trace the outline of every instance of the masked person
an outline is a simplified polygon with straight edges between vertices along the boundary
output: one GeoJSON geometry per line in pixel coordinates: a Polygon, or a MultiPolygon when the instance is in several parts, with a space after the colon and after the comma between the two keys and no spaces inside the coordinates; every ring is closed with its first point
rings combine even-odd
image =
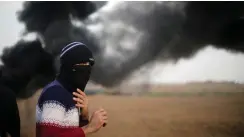
{"type": "MultiPolygon", "coordinates": [[[[88,116],[82,117],[84,116],[79,114],[79,108],[77,108],[77,102],[73,100],[73,93],[78,90],[83,92],[89,79],[94,61],[92,53],[86,45],[82,43],[78,42],[73,42],[64,47],[61,52],[60,57],[60,71],[55,80],[46,86],[43,90],[39,98],[38,103],[36,109],[36,136],[39,137],[85,137],[87,134],[95,132],[99,130],[107,120],[107,115],[106,111],[102,109],[95,111],[92,115],[90,120],[88,120],[88,116]],[[85,124],[80,125],[81,121],[85,121],[85,124]]],[[[81,107],[81,114],[83,114],[84,109],[81,107]]],[[[82,103],[86,101],[81,101],[78,103],[82,103]]],[[[84,107],[88,104],[83,104],[84,107]]]]}

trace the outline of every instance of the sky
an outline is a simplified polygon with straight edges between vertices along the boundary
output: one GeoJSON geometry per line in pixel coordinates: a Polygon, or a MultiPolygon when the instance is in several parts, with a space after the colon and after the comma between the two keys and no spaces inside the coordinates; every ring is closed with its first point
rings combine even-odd
{"type": "MultiPolygon", "coordinates": [[[[152,82],[161,83],[182,83],[194,81],[203,81],[207,80],[220,81],[233,81],[237,82],[244,83],[244,74],[243,70],[244,66],[244,54],[239,54],[228,52],[222,49],[218,49],[208,46],[195,55],[193,58],[187,60],[183,59],[179,60],[176,64],[168,63],[158,63],[149,70],[147,71],[152,75],[145,75],[146,79],[150,79],[152,82]]],[[[17,42],[20,38],[21,34],[24,30],[24,25],[19,23],[16,18],[16,11],[21,10],[22,6],[22,2],[0,2],[0,15],[1,19],[0,26],[0,54],[2,54],[2,50],[4,46],[10,46],[17,42]]]]}

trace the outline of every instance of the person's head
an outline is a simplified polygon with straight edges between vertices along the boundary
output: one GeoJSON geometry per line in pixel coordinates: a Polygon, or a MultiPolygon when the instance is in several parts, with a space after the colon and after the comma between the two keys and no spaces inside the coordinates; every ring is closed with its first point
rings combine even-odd
{"type": "Polygon", "coordinates": [[[86,85],[90,77],[91,70],[93,65],[94,65],[94,59],[92,53],[86,45],[80,42],[72,42],[63,48],[60,55],[60,65],[61,63],[59,75],[62,79],[64,81],[74,88],[78,88],[84,91],[86,85]]]}

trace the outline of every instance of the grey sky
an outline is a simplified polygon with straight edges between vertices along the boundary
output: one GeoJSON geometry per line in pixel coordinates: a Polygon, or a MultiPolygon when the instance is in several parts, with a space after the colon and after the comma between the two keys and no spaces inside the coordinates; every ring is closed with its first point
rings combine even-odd
{"type": "Polygon", "coordinates": [[[1,41],[1,51],[3,45],[10,45],[17,41],[20,35],[20,31],[24,29],[24,25],[21,24],[17,22],[16,15],[16,10],[17,10],[21,9],[22,5],[20,4],[23,2],[0,2],[0,15],[1,19],[0,26],[1,33],[0,31],[1,41]]]}
{"type": "MultiPolygon", "coordinates": [[[[178,63],[174,65],[169,63],[167,64],[158,64],[150,70],[151,74],[150,79],[155,82],[176,82],[178,83],[190,81],[216,80],[228,80],[233,81],[244,82],[244,75],[243,71],[244,65],[244,54],[237,54],[231,53],[221,49],[216,49],[211,47],[207,47],[196,55],[194,58],[187,60],[182,59],[178,61],[178,63]]],[[[17,10],[21,9],[21,2],[0,2],[0,15],[1,19],[0,26],[0,41],[1,39],[0,49],[1,53],[3,46],[10,45],[14,44],[19,39],[21,31],[24,31],[24,26],[17,22],[16,15],[17,10]]]]}

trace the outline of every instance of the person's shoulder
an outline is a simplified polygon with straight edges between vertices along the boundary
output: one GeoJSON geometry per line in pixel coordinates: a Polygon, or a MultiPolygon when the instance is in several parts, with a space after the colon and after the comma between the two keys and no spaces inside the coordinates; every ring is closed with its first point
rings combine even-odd
{"type": "Polygon", "coordinates": [[[49,84],[44,88],[40,97],[41,98],[45,100],[51,100],[55,101],[56,99],[56,101],[63,100],[68,97],[70,97],[70,93],[66,91],[67,90],[60,85],[56,83],[54,82],[56,81],[53,82],[49,84]]]}
{"type": "Polygon", "coordinates": [[[67,93],[66,89],[61,86],[57,84],[55,84],[51,83],[47,85],[43,90],[42,94],[40,96],[38,103],[40,106],[41,108],[43,104],[56,104],[66,107],[64,108],[69,108],[73,106],[73,101],[72,96],[68,91],[67,93]]]}

